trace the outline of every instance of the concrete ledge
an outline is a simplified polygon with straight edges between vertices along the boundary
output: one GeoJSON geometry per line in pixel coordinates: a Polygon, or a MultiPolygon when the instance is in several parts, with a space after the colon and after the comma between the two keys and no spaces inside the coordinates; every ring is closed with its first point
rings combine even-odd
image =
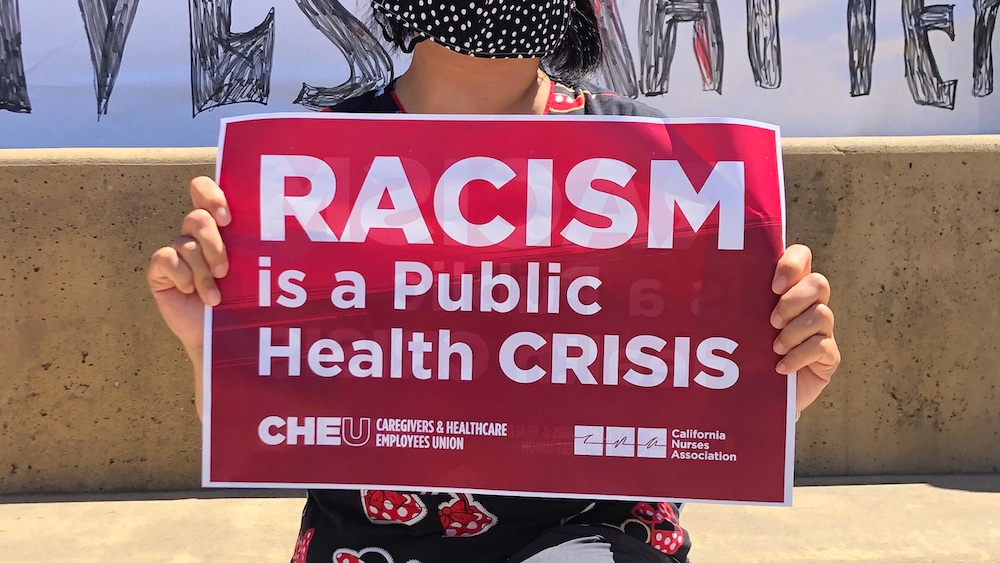
{"type": "MultiPolygon", "coordinates": [[[[784,155],[893,154],[945,154],[968,153],[1000,153],[1000,135],[976,135],[972,136],[855,137],[785,138],[782,142],[784,155]]],[[[95,165],[176,165],[207,164],[214,165],[217,149],[213,147],[196,147],[192,148],[76,148],[54,149],[0,149],[0,166],[62,166],[88,164],[95,165]]]]}
{"type": "MultiPolygon", "coordinates": [[[[691,504],[685,508],[680,519],[693,538],[692,560],[715,563],[851,563],[859,561],[877,563],[1000,562],[1000,475],[937,477],[904,479],[910,483],[815,486],[806,481],[795,489],[794,508],[766,508],[691,504]]],[[[0,563],[103,563],[107,561],[154,562],[283,561],[291,557],[304,498],[228,498],[195,494],[106,495],[102,497],[0,497],[0,563]]]]}
{"type": "Polygon", "coordinates": [[[980,135],[978,136],[931,136],[909,137],[846,137],[806,138],[786,138],[782,140],[783,154],[788,155],[811,155],[826,154],[830,155],[861,154],[929,154],[994,153],[1000,152],[1000,135],[980,135]]]}
{"type": "Polygon", "coordinates": [[[216,147],[200,147],[198,148],[145,148],[141,149],[125,148],[118,149],[100,148],[34,149],[0,149],[0,167],[19,166],[53,166],[108,165],[142,166],[153,165],[214,165],[217,151],[216,147]]]}
{"type": "MultiPolygon", "coordinates": [[[[1000,345],[994,332],[1000,321],[1000,175],[1000,136],[911,138],[789,139],[784,144],[789,240],[811,246],[816,267],[831,279],[844,362],[835,382],[798,424],[796,455],[798,475],[977,472],[1000,472],[1000,345]]],[[[0,151],[0,216],[6,221],[0,243],[0,382],[0,493],[195,489],[198,485],[200,449],[189,363],[157,314],[143,275],[152,251],[171,242],[189,206],[187,184],[193,176],[214,173],[214,148],[194,149],[92,149],[0,151]]]]}

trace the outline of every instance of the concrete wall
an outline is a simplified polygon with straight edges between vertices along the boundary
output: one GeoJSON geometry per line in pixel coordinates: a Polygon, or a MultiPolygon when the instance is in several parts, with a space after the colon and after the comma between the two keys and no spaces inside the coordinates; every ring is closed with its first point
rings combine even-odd
{"type": "MultiPolygon", "coordinates": [[[[828,393],[802,416],[797,437],[797,475],[849,475],[883,473],[1000,472],[1000,349],[994,335],[1000,321],[1000,137],[789,140],[784,144],[790,239],[812,246],[817,267],[832,279],[844,363],[828,393]]],[[[0,151],[0,216],[6,220],[0,245],[0,493],[188,489],[198,487],[200,447],[189,362],[159,318],[145,285],[144,270],[153,249],[171,242],[187,207],[187,180],[213,171],[213,149],[0,151]]]]}

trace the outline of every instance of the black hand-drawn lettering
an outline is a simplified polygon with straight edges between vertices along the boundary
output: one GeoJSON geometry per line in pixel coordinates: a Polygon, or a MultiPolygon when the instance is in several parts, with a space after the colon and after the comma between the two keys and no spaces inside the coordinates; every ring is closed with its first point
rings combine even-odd
{"type": "Polygon", "coordinates": [[[917,104],[937,107],[950,110],[954,110],[957,80],[943,81],[930,44],[928,35],[930,31],[944,31],[951,40],[955,39],[953,5],[940,5],[924,6],[924,0],[902,0],[902,15],[904,34],[904,54],[905,74],[913,99],[917,104]]]}
{"type": "Polygon", "coordinates": [[[724,61],[724,44],[717,0],[641,0],[639,17],[639,41],[641,74],[640,89],[647,97],[666,93],[669,88],[670,69],[676,49],[677,27],[680,22],[694,22],[694,49],[702,77],[704,90],[722,93],[722,85],[724,61]]]}
{"type": "Polygon", "coordinates": [[[851,88],[851,97],[865,96],[869,95],[871,90],[873,64],[876,45],[876,0],[849,0],[847,12],[849,61],[851,88]]]}
{"type": "Polygon", "coordinates": [[[239,102],[253,102],[266,104],[269,96],[274,43],[274,9],[272,8],[262,23],[250,31],[235,34],[231,29],[231,0],[189,0],[191,35],[191,66],[193,115],[212,108],[239,102]]]}
{"type": "Polygon", "coordinates": [[[93,68],[94,67],[98,120],[102,114],[107,114],[108,104],[121,64],[127,38],[135,16],[139,0],[78,0],[79,5],[89,43],[93,68]]]}
{"type": "Polygon", "coordinates": [[[18,0],[0,0],[0,109],[18,113],[31,113],[31,108],[28,94],[21,50],[21,36],[18,0]]]}
{"type": "Polygon", "coordinates": [[[625,35],[617,0],[596,0],[594,6],[599,22],[604,50],[598,81],[611,90],[625,96],[632,98],[637,98],[639,93],[632,54],[625,35]]]}
{"type": "Polygon", "coordinates": [[[748,51],[756,86],[767,89],[775,89],[780,87],[782,79],[781,52],[779,24],[778,18],[779,6],[779,0],[747,0],[747,21],[748,51]]]}
{"type": "Polygon", "coordinates": [[[1000,7],[1000,0],[974,0],[975,18],[973,45],[974,54],[973,59],[973,94],[977,97],[984,97],[989,95],[993,92],[994,84],[994,73],[992,43],[998,11],[1000,7]]]}
{"type": "Polygon", "coordinates": [[[321,31],[343,54],[350,69],[350,76],[346,82],[334,87],[318,87],[303,83],[301,91],[293,102],[314,110],[329,108],[347,99],[387,86],[393,78],[392,59],[367,27],[337,0],[296,0],[299,7],[315,27],[321,31]]]}

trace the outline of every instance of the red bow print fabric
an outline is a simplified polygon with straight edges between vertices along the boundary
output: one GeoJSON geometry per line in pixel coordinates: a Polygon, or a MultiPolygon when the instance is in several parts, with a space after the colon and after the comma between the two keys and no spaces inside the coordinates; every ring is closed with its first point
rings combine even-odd
{"type": "Polygon", "coordinates": [[[384,490],[361,490],[362,504],[366,515],[372,523],[381,524],[390,524],[397,523],[411,526],[422,520],[427,514],[426,507],[417,495],[384,490]]]}
{"type": "Polygon", "coordinates": [[[447,537],[469,537],[483,533],[498,523],[496,517],[485,510],[481,504],[473,500],[472,496],[467,494],[453,494],[453,500],[439,506],[439,516],[447,537]]]}
{"type": "Polygon", "coordinates": [[[672,503],[660,502],[655,508],[647,502],[640,502],[633,508],[632,515],[644,523],[650,526],[650,544],[659,551],[668,554],[675,554],[684,545],[684,533],[679,524],[679,519],[672,503]]]}

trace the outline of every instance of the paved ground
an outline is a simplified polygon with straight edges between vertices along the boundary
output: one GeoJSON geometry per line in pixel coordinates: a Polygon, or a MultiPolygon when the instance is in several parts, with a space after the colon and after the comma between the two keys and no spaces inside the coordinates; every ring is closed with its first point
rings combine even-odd
{"type": "MultiPolygon", "coordinates": [[[[1000,563],[1000,475],[909,478],[887,484],[891,478],[845,481],[806,482],[795,489],[794,508],[776,508],[688,505],[681,518],[697,542],[692,557],[697,563],[752,562],[841,562],[902,563],[975,562],[1000,563]]],[[[258,492],[235,498],[232,491],[200,491],[189,493],[46,497],[0,497],[0,563],[235,562],[288,562],[303,501],[301,496],[274,497],[274,492],[258,492]]]]}

